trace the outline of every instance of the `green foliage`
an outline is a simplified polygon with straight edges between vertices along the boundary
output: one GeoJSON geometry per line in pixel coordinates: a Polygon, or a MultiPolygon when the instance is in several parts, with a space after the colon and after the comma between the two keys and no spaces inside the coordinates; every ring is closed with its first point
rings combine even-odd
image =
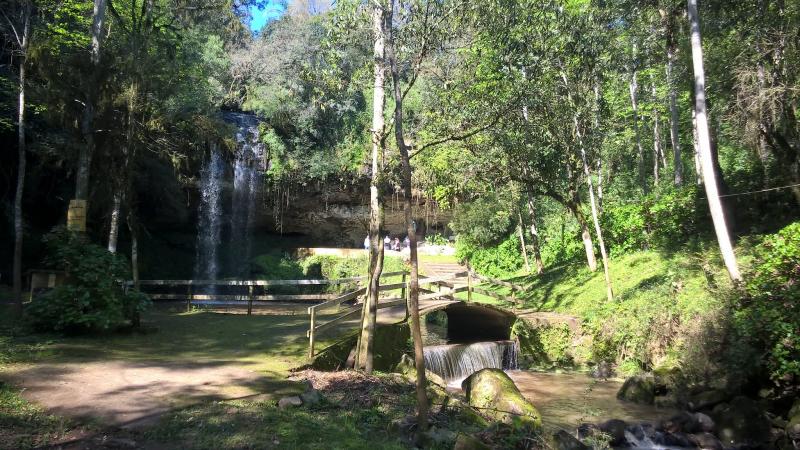
{"type": "Polygon", "coordinates": [[[82,234],[70,232],[63,228],[58,228],[44,238],[49,251],[48,261],[51,266],[66,272],[67,276],[66,283],[36,298],[27,309],[26,313],[33,326],[41,330],[76,332],[92,332],[113,330],[128,325],[137,325],[139,315],[149,304],[147,297],[138,292],[125,292],[121,284],[129,272],[127,264],[122,258],[91,242],[82,234]]]}
{"type": "Polygon", "coordinates": [[[469,239],[464,239],[459,236],[456,242],[456,256],[461,260],[468,261],[471,267],[478,272],[490,276],[503,278],[512,276],[518,273],[522,269],[524,264],[521,253],[519,241],[515,234],[511,234],[497,246],[485,248],[474,245],[469,239]]]}
{"type": "Polygon", "coordinates": [[[773,380],[779,382],[800,379],[800,295],[800,221],[786,227],[775,234],[766,237],[763,242],[755,249],[756,261],[753,268],[746,278],[746,295],[740,301],[734,314],[735,334],[762,354],[761,360],[773,380]]]}
{"type": "MultiPolygon", "coordinates": [[[[358,257],[342,257],[330,255],[315,255],[303,259],[300,264],[305,275],[311,277],[321,277],[325,279],[330,279],[349,278],[363,276],[368,273],[368,257],[364,256],[358,257]]],[[[397,272],[407,270],[406,266],[402,259],[394,256],[386,256],[384,260],[383,273],[397,272]]]]}
{"type": "Polygon", "coordinates": [[[621,254],[653,248],[670,250],[679,248],[707,229],[706,207],[698,195],[699,191],[694,186],[678,189],[666,188],[650,194],[640,201],[633,203],[616,202],[607,204],[601,217],[601,224],[607,242],[614,254],[621,254]]]}
{"type": "Polygon", "coordinates": [[[523,359],[531,367],[570,367],[574,365],[575,358],[572,352],[572,343],[574,336],[571,330],[567,324],[560,324],[548,326],[534,326],[523,320],[517,320],[512,327],[512,333],[519,341],[523,359]]]}
{"type": "Polygon", "coordinates": [[[425,237],[425,242],[428,244],[441,246],[449,244],[449,240],[444,236],[440,234],[430,234],[425,237]]]}
{"type": "Polygon", "coordinates": [[[276,253],[268,253],[259,255],[252,259],[252,263],[254,266],[254,275],[261,279],[272,280],[290,280],[306,278],[303,268],[299,262],[286,253],[276,253]]]}
{"type": "Polygon", "coordinates": [[[454,218],[450,226],[458,235],[460,240],[468,240],[475,246],[487,247],[500,242],[506,238],[513,225],[510,211],[493,195],[485,195],[472,202],[459,204],[454,211],[454,218]]]}

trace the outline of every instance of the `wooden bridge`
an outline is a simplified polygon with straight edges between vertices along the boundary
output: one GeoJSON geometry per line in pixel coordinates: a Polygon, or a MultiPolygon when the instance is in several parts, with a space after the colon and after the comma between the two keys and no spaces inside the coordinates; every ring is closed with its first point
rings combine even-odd
{"type": "MultiPolygon", "coordinates": [[[[245,307],[249,316],[254,309],[274,307],[283,304],[316,303],[306,309],[309,319],[309,328],[306,334],[309,340],[309,357],[315,356],[315,344],[318,336],[335,331],[342,332],[359,326],[366,292],[367,276],[337,279],[268,280],[139,280],[139,288],[155,301],[184,301],[188,311],[194,306],[233,308],[245,307]],[[340,293],[321,292],[333,288],[339,288],[340,293]],[[315,291],[310,293],[293,293],[300,290],[315,291]]],[[[428,271],[432,275],[420,278],[419,306],[421,315],[444,309],[456,303],[473,303],[474,293],[497,300],[504,306],[494,305],[481,301],[480,306],[492,307],[515,315],[538,325],[556,322],[568,323],[571,327],[578,325],[577,318],[560,314],[518,309],[520,302],[516,295],[524,290],[523,286],[507,281],[483,276],[469,270],[447,273],[443,272],[460,269],[455,265],[441,266],[428,271]],[[509,295],[501,295],[490,287],[503,287],[511,290],[509,295]]],[[[408,273],[404,272],[382,273],[378,306],[378,322],[382,324],[397,323],[408,319],[408,273]]],[[[126,288],[132,287],[134,282],[125,282],[126,288]]]]}

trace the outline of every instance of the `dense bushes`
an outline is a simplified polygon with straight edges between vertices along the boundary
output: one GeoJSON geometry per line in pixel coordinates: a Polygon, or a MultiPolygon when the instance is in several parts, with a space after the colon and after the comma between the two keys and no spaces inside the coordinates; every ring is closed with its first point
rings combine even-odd
{"type": "Polygon", "coordinates": [[[707,207],[703,200],[699,198],[697,188],[692,186],[680,189],[671,188],[652,193],[639,202],[633,203],[609,203],[604,209],[601,217],[603,233],[612,253],[619,254],[651,248],[674,249],[685,243],[707,229],[708,220],[707,207]]]}
{"type": "Polygon", "coordinates": [[[756,262],[746,278],[746,294],[736,305],[734,316],[734,333],[745,342],[753,347],[756,354],[762,354],[762,362],[772,379],[777,382],[800,382],[800,221],[786,227],[774,235],[767,236],[755,250],[756,262]]]}
{"type": "Polygon", "coordinates": [[[456,242],[456,255],[459,259],[468,261],[473,269],[479,272],[490,276],[503,278],[513,276],[523,268],[523,259],[518,238],[512,234],[496,246],[484,247],[473,244],[471,240],[459,237],[456,242]]]}
{"type": "MultiPolygon", "coordinates": [[[[368,274],[368,257],[342,257],[330,255],[315,255],[306,258],[300,261],[300,266],[305,276],[314,278],[319,277],[330,279],[348,278],[362,276],[368,274]]],[[[399,257],[386,256],[384,260],[383,272],[386,273],[404,271],[406,267],[403,261],[399,257]]]]}
{"type": "Polygon", "coordinates": [[[66,271],[66,283],[35,298],[31,305],[27,308],[26,313],[33,326],[41,330],[77,332],[102,331],[111,330],[131,324],[137,324],[139,315],[148,305],[149,301],[143,294],[133,291],[125,292],[120,281],[126,278],[129,272],[126,260],[89,241],[84,235],[75,233],[59,228],[44,238],[49,253],[48,262],[52,267],[66,271]]]}

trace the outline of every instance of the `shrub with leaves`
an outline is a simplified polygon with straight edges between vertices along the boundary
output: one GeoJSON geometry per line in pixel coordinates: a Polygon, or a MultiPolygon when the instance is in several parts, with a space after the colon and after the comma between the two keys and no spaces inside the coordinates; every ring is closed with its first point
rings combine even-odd
{"type": "Polygon", "coordinates": [[[746,288],[747,295],[743,297],[734,317],[736,330],[746,342],[763,351],[762,362],[775,382],[800,382],[800,221],[786,227],[773,235],[767,236],[756,249],[756,262],[747,279],[746,288]]]}
{"type": "Polygon", "coordinates": [[[138,316],[149,304],[148,298],[139,292],[126,292],[120,282],[129,274],[127,262],[121,257],[109,252],[101,246],[91,243],[84,235],[68,231],[64,227],[55,229],[43,239],[48,250],[47,262],[49,266],[66,272],[66,280],[64,284],[36,297],[26,311],[26,315],[36,329],[50,331],[88,332],[114,330],[125,326],[138,324],[138,316]]]}

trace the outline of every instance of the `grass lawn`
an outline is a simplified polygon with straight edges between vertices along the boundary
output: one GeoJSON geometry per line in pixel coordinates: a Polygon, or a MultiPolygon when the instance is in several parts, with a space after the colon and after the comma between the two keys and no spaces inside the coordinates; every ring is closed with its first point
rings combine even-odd
{"type": "MultiPolygon", "coordinates": [[[[6,320],[0,326],[0,378],[11,379],[15,374],[39,367],[63,364],[82,366],[112,362],[144,366],[159,366],[186,363],[214,366],[241,366],[262,376],[258,389],[265,393],[256,398],[227,401],[206,401],[182,404],[176,412],[168,413],[153,427],[135,433],[133,439],[139,442],[164,442],[184,448],[338,448],[367,448],[378,444],[382,449],[400,446],[396,437],[386,433],[389,412],[379,403],[348,412],[333,404],[322,403],[315,412],[306,409],[280,410],[274,404],[280,396],[304,391],[306,384],[287,379],[291,369],[306,363],[308,318],[304,315],[291,316],[223,314],[205,312],[184,313],[159,308],[148,313],[143,319],[148,333],[114,334],[89,337],[32,334],[6,320]],[[372,421],[374,426],[361,426],[372,421]]],[[[21,398],[21,386],[0,382],[0,449],[30,448],[99,431],[108,432],[105,424],[53,415],[21,398]]],[[[323,340],[318,348],[332,342],[323,340]]],[[[138,380],[129,380],[134,387],[138,380]]]]}

